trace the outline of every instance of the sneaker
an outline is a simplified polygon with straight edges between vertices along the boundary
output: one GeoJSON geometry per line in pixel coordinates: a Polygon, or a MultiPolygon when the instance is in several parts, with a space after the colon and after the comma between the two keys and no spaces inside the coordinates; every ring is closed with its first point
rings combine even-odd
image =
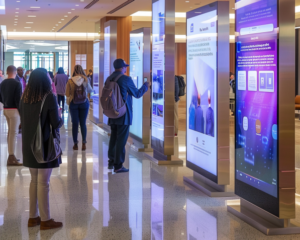
{"type": "Polygon", "coordinates": [[[74,144],[73,149],[73,150],[77,151],[75,150],[78,150],[78,144],[74,144]]]}
{"type": "Polygon", "coordinates": [[[114,162],[112,160],[108,160],[108,169],[113,169],[114,167],[114,162]]]}
{"type": "Polygon", "coordinates": [[[33,227],[37,226],[41,224],[41,220],[40,217],[35,217],[37,218],[29,218],[28,223],[28,227],[33,227]]]}
{"type": "Polygon", "coordinates": [[[114,172],[116,173],[129,172],[129,169],[128,169],[124,167],[123,167],[119,169],[115,169],[114,172]]]}
{"type": "Polygon", "coordinates": [[[41,221],[40,228],[40,230],[47,230],[51,229],[60,228],[63,226],[62,222],[55,222],[54,219],[51,219],[47,221],[41,221]]]}

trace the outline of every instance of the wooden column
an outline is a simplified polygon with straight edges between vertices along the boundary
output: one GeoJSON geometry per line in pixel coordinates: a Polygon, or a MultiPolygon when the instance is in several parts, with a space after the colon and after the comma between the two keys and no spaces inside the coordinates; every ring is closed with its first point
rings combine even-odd
{"type": "MultiPolygon", "coordinates": [[[[130,16],[128,17],[105,17],[100,20],[100,39],[104,41],[104,23],[110,20],[117,20],[117,58],[121,58],[125,60],[128,64],[129,63],[129,59],[130,51],[129,53],[130,39],[130,33],[132,30],[132,17],[130,16]]],[[[130,74],[128,70],[127,75],[130,74]]]]}
{"type": "Polygon", "coordinates": [[[87,58],[86,67],[86,72],[87,74],[89,69],[93,69],[93,41],[70,41],[69,44],[69,59],[70,67],[69,74],[72,75],[74,68],[76,60],[75,61],[76,54],[86,54],[87,58]]]}
{"type": "Polygon", "coordinates": [[[186,75],[186,43],[176,43],[175,46],[176,44],[175,63],[175,74],[178,75],[186,75]]]}

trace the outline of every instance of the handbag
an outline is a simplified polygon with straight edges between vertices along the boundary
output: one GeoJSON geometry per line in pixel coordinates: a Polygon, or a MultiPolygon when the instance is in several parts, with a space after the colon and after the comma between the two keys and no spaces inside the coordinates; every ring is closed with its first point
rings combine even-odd
{"type": "Polygon", "coordinates": [[[41,164],[51,162],[57,159],[62,155],[62,151],[60,147],[60,143],[59,139],[55,138],[53,135],[53,130],[51,124],[50,127],[50,135],[48,140],[47,141],[47,152],[45,155],[43,136],[41,124],[41,115],[44,104],[46,99],[49,94],[48,92],[44,97],[42,101],[39,117],[39,121],[38,123],[36,132],[33,139],[31,143],[31,148],[34,156],[37,162],[41,164]]]}

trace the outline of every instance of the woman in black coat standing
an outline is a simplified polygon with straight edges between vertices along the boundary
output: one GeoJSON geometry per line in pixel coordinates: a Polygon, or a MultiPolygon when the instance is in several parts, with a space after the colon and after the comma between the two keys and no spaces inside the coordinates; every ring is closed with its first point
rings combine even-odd
{"type": "Polygon", "coordinates": [[[35,70],[31,73],[30,78],[22,97],[20,104],[20,109],[21,123],[24,127],[22,133],[22,141],[23,163],[24,166],[29,168],[31,175],[31,180],[29,192],[30,212],[28,223],[28,227],[34,227],[40,225],[40,229],[44,230],[62,227],[62,223],[56,222],[50,217],[49,198],[49,185],[51,173],[53,168],[57,168],[61,163],[61,157],[48,163],[39,164],[35,158],[31,149],[31,143],[35,135],[37,129],[39,118],[41,119],[41,124],[44,147],[44,154],[47,150],[47,141],[51,133],[55,135],[58,129],[64,124],[58,108],[56,97],[51,91],[51,81],[48,76],[46,69],[40,69],[35,70]],[[40,113],[42,101],[46,94],[47,94],[41,114],[40,113]],[[50,124],[52,128],[51,132],[50,124]]]}

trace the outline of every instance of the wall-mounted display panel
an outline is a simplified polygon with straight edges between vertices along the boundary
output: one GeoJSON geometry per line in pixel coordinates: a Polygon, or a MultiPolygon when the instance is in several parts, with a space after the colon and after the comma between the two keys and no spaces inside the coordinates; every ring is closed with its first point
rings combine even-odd
{"type": "Polygon", "coordinates": [[[218,184],[224,185],[229,183],[229,132],[228,112],[224,111],[224,106],[228,108],[229,91],[224,94],[224,89],[229,88],[228,84],[228,78],[229,66],[228,61],[224,61],[227,56],[229,61],[229,2],[216,2],[206,6],[196,9],[187,13],[187,120],[187,166],[209,179],[218,184]],[[219,129],[223,129],[219,135],[219,129]]]}

